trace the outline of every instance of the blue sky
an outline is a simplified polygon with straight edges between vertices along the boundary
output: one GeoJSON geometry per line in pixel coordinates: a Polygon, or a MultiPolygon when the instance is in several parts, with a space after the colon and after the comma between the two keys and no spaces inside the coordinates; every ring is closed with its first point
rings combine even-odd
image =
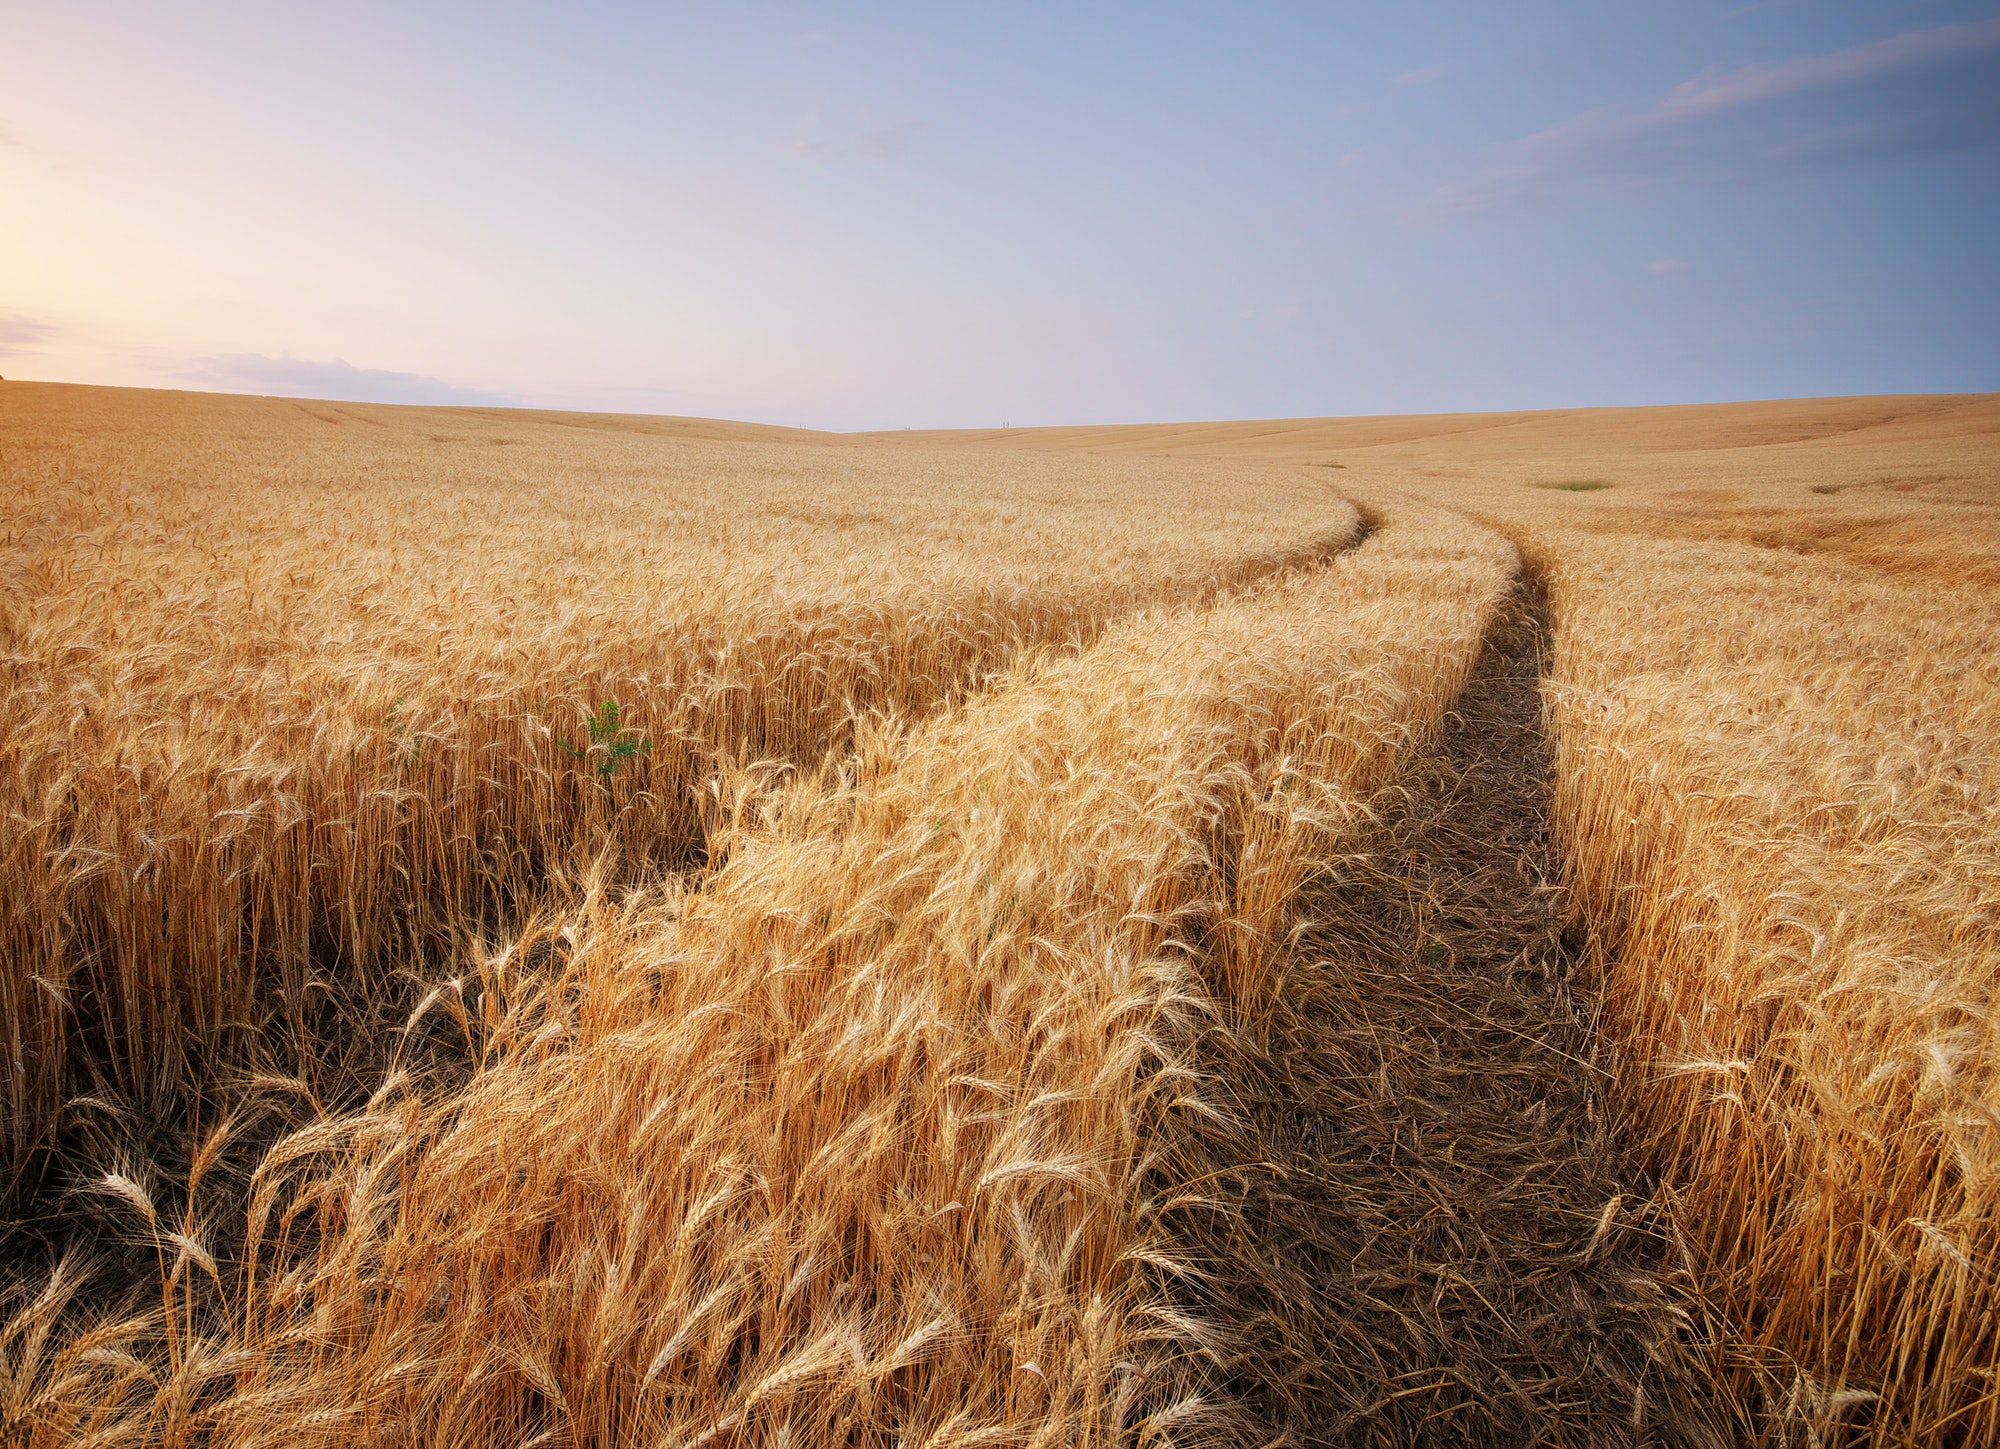
{"type": "Polygon", "coordinates": [[[10,376],[398,401],[482,401],[726,416],[836,428],[1064,423],[1645,403],[1841,393],[2000,390],[2000,5],[1936,3],[887,5],[26,4],[0,0],[0,372],[10,376]]]}

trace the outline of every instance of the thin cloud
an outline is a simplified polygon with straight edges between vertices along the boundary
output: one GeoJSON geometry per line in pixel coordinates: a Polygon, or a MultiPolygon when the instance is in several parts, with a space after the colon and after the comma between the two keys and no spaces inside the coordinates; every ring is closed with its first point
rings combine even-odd
{"type": "Polygon", "coordinates": [[[1820,56],[1743,68],[1712,79],[1697,79],[1678,86],[1650,116],[1662,123],[1692,119],[1809,90],[1851,83],[1886,74],[1929,67],[2000,48],[2000,18],[1911,32],[1820,56]]]}
{"type": "Polygon", "coordinates": [[[1824,55],[1751,66],[1683,82],[1651,109],[1635,114],[1596,110],[1497,149],[1482,177],[1437,192],[1417,215],[1428,220],[1493,212],[1593,183],[1671,180],[1743,181],[2000,143],[2000,18],[1907,33],[1824,55]]]}
{"type": "Polygon", "coordinates": [[[1647,262],[1643,270],[1653,275],[1670,275],[1688,270],[1689,263],[1676,259],[1664,259],[1647,262]]]}
{"type": "Polygon", "coordinates": [[[41,342],[55,333],[55,327],[17,315],[9,317],[0,317],[0,357],[20,356],[39,351],[41,342]]]}
{"type": "Polygon", "coordinates": [[[418,374],[356,367],[343,360],[315,361],[283,355],[275,358],[259,354],[228,354],[197,359],[174,377],[222,391],[247,391],[270,396],[303,397],[345,401],[442,405],[519,406],[517,397],[459,387],[436,378],[418,374]]]}
{"type": "Polygon", "coordinates": [[[1445,73],[1444,67],[1434,66],[1404,72],[1394,77],[1394,84],[1400,87],[1409,87],[1422,85],[1434,82],[1442,78],[1445,73]]]}

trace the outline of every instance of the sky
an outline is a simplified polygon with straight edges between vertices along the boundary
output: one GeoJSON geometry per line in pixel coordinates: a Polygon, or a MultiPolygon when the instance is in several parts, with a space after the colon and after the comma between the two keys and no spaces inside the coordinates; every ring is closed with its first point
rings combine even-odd
{"type": "Polygon", "coordinates": [[[457,4],[0,0],[0,373],[7,377],[395,402],[457,402],[717,416],[825,428],[974,427],[1644,404],[1835,394],[2000,390],[2000,3],[1655,0],[1173,4],[457,4]]]}

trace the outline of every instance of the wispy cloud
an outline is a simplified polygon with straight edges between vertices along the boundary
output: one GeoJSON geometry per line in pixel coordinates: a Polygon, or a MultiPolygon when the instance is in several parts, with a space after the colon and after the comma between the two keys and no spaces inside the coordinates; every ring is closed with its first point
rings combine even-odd
{"type": "Polygon", "coordinates": [[[1650,274],[1658,276],[1671,275],[1688,270],[1689,263],[1676,259],[1663,259],[1649,262],[1645,264],[1644,270],[1650,274]]]}
{"type": "Polygon", "coordinates": [[[1485,213],[1549,197],[1591,183],[1664,180],[1739,181],[2000,143],[2000,18],[1911,32],[1827,54],[1756,65],[1688,80],[1642,113],[1595,110],[1495,150],[1482,176],[1437,192],[1419,212],[1423,220],[1485,213]]]}
{"type": "Polygon", "coordinates": [[[54,327],[19,315],[0,317],[0,356],[12,357],[39,351],[39,343],[56,332],[54,327]]]}
{"type": "Polygon", "coordinates": [[[418,374],[356,367],[343,360],[321,361],[294,358],[287,354],[275,358],[259,354],[227,354],[196,359],[171,375],[178,379],[225,391],[250,391],[265,395],[319,398],[348,401],[416,404],[506,406],[519,404],[517,397],[459,387],[436,378],[418,374]]]}
{"type": "Polygon", "coordinates": [[[901,158],[930,128],[929,122],[917,119],[901,119],[846,133],[829,135],[814,124],[795,147],[800,153],[830,160],[852,160],[884,162],[901,158]]]}
{"type": "Polygon", "coordinates": [[[1432,83],[1442,78],[1446,72],[1442,66],[1433,66],[1407,71],[1394,77],[1394,84],[1404,88],[1432,83]]]}

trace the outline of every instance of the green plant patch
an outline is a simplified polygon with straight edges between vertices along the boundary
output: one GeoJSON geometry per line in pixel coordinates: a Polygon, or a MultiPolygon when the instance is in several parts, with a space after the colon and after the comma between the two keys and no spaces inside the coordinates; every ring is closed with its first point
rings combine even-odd
{"type": "Polygon", "coordinates": [[[559,741],[564,751],[579,761],[595,759],[597,776],[602,780],[610,780],[624,763],[650,753],[652,748],[650,739],[642,735],[636,740],[626,737],[637,732],[623,724],[620,704],[615,700],[605,700],[586,720],[590,743],[582,748],[566,739],[559,741]]]}
{"type": "Polygon", "coordinates": [[[1609,480],[1597,479],[1568,479],[1535,482],[1532,486],[1543,489],[1576,492],[1598,491],[1613,486],[1609,480]]]}

